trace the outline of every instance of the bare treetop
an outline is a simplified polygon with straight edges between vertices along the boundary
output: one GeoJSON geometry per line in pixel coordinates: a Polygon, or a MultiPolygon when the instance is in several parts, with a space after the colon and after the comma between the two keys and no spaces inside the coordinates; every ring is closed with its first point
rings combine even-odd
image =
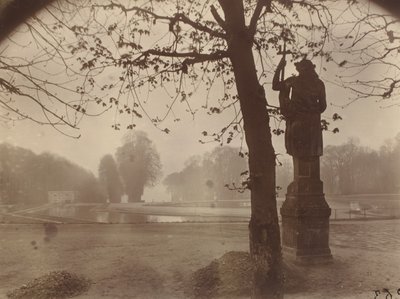
{"type": "MultiPolygon", "coordinates": [[[[340,66],[341,72],[334,82],[353,91],[352,100],[374,96],[381,99],[396,98],[399,80],[396,76],[398,68],[394,60],[399,47],[397,33],[399,29],[397,20],[371,7],[369,3],[353,1],[346,4],[342,1],[331,0],[327,1],[244,1],[238,9],[243,11],[240,22],[229,20],[222,12],[226,1],[149,1],[111,2],[97,1],[57,1],[47,6],[41,13],[19,27],[18,31],[2,44],[0,67],[1,71],[0,86],[4,93],[1,98],[3,121],[28,118],[42,124],[49,124],[66,134],[78,135],[79,124],[83,116],[98,115],[109,109],[116,111],[114,129],[134,128],[138,118],[145,117],[166,133],[170,130],[160,123],[164,120],[179,121],[179,112],[185,110],[193,116],[198,109],[205,109],[211,114],[217,114],[227,110],[233,115],[231,123],[226,124],[235,136],[240,133],[242,123],[228,49],[233,30],[241,30],[253,46],[261,85],[269,84],[278,47],[285,41],[289,50],[297,57],[319,58],[319,62],[328,69],[340,66]],[[157,107],[165,107],[164,111],[153,109],[148,100],[152,98],[148,93],[156,90],[157,107]],[[385,74],[374,77],[371,71],[377,68],[381,69],[383,64],[387,68],[385,74]],[[205,94],[202,103],[195,103],[190,99],[196,93],[205,94]],[[184,104],[177,108],[179,102],[184,104]]],[[[228,138],[228,129],[213,135],[213,139],[228,138]]],[[[385,101],[390,105],[398,103],[385,101]]],[[[271,114],[276,110],[271,106],[271,114]]]]}

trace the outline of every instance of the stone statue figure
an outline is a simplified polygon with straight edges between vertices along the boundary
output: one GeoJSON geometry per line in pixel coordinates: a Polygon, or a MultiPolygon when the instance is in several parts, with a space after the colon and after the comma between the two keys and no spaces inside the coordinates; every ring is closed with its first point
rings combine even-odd
{"type": "MultiPolygon", "coordinates": [[[[326,102],[325,87],[315,71],[315,66],[310,60],[304,59],[295,64],[299,75],[284,79],[284,70],[285,62],[284,57],[278,66],[273,79],[273,89],[279,91],[279,99],[281,112],[286,120],[285,144],[288,154],[293,157],[293,180],[288,186],[285,200],[280,210],[282,218],[282,245],[287,254],[294,256],[299,262],[314,263],[329,261],[332,257],[329,245],[329,219],[331,211],[325,199],[323,191],[323,183],[320,179],[320,157],[323,151],[321,120],[321,114],[326,108],[326,102]]],[[[287,53],[284,48],[282,55],[287,53]]]]}
{"type": "Polygon", "coordinates": [[[321,120],[320,114],[326,109],[326,97],[324,84],[319,78],[315,70],[315,66],[310,60],[304,59],[299,62],[295,63],[296,69],[300,75],[290,77],[285,80],[280,79],[280,75],[284,68],[286,63],[283,57],[276,70],[273,80],[272,86],[273,90],[279,91],[279,99],[281,111],[286,120],[285,145],[288,154],[294,157],[310,157],[321,156],[323,151],[321,120]]]}

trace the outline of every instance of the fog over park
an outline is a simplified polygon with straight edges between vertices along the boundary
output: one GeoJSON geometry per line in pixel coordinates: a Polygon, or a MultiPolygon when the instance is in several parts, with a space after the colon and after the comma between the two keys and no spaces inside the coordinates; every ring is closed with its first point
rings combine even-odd
{"type": "MultiPolygon", "coordinates": [[[[98,175],[99,162],[102,156],[115,153],[116,148],[120,146],[123,135],[129,130],[115,131],[111,126],[113,122],[113,113],[109,113],[100,117],[83,120],[80,132],[82,135],[78,140],[62,135],[50,127],[34,125],[28,120],[20,121],[0,127],[1,141],[32,150],[36,153],[49,152],[62,156],[98,175]]],[[[324,132],[324,145],[339,145],[346,142],[350,138],[357,138],[361,144],[377,151],[384,144],[386,140],[393,139],[400,130],[399,113],[399,107],[381,108],[381,104],[373,100],[364,100],[355,102],[342,109],[328,104],[346,105],[345,92],[337,87],[330,87],[327,83],[327,95],[328,107],[324,115],[330,116],[334,113],[339,113],[343,119],[332,125],[339,128],[339,133],[324,132]]],[[[226,121],[217,116],[214,121],[207,115],[201,111],[193,119],[188,115],[183,114],[182,121],[173,126],[169,134],[161,132],[144,119],[137,127],[148,133],[150,139],[154,142],[160,155],[164,175],[182,170],[184,163],[190,156],[203,154],[210,151],[219,146],[218,142],[200,144],[198,140],[204,138],[201,131],[224,127],[226,121]]],[[[168,200],[163,184],[158,184],[154,188],[146,189],[143,200],[168,200]]],[[[291,159],[285,152],[283,135],[274,137],[274,145],[277,153],[283,154],[282,159],[291,159]]],[[[236,139],[230,145],[240,147],[240,140],[236,139]]],[[[277,102],[275,95],[271,93],[271,103],[277,102]]],[[[193,98],[193,103],[197,100],[201,101],[201,94],[193,98]]]]}
{"type": "Polygon", "coordinates": [[[24,0],[0,0],[0,240],[0,297],[15,298],[170,298],[335,299],[388,298],[400,293],[400,120],[400,13],[394,0],[116,0],[46,0],[39,2],[24,0]]]}
{"type": "MultiPolygon", "coordinates": [[[[400,123],[398,119],[399,108],[396,93],[389,100],[373,96],[355,100],[358,96],[346,85],[346,89],[338,84],[343,69],[318,57],[312,60],[321,78],[325,81],[328,107],[322,116],[330,122],[329,131],[324,131],[324,145],[338,145],[344,143],[350,138],[357,138],[361,145],[377,150],[389,139],[393,139],[400,130],[400,123]],[[335,122],[331,118],[336,112],[342,119],[335,122]],[[337,127],[340,131],[335,134],[330,131],[337,127]]],[[[123,136],[128,130],[124,127],[120,130],[115,130],[112,126],[118,120],[127,123],[126,118],[116,116],[116,111],[112,109],[98,117],[84,117],[79,124],[79,130],[73,133],[80,136],[78,139],[67,137],[50,126],[34,124],[30,119],[2,122],[0,126],[0,136],[2,141],[17,146],[30,149],[37,153],[48,151],[59,155],[97,174],[99,162],[102,156],[114,152],[121,142],[123,136]]],[[[231,122],[233,110],[229,109],[222,114],[214,114],[210,116],[206,109],[201,108],[207,100],[204,92],[194,92],[189,101],[195,114],[189,113],[184,105],[174,105],[174,115],[169,115],[162,125],[171,131],[167,134],[156,127],[145,117],[136,122],[136,129],[146,131],[159,151],[164,175],[181,170],[185,162],[190,156],[199,155],[211,150],[220,144],[202,136],[202,131],[217,132],[231,122]],[[200,139],[208,142],[204,144],[199,143],[200,139]],[[173,120],[179,117],[179,121],[173,120]]],[[[26,60],[40,52],[40,46],[35,44],[29,32],[15,34],[10,41],[2,44],[6,54],[20,52],[26,60]]],[[[165,114],[165,104],[157,105],[158,100],[169,101],[170,95],[155,90],[150,96],[151,102],[146,109],[152,117],[165,114]]],[[[272,74],[269,70],[265,83],[266,97],[270,105],[279,106],[278,94],[271,89],[272,74]]],[[[146,191],[145,200],[164,200],[165,190],[161,184],[152,189],[146,191]]],[[[389,70],[386,64],[379,64],[356,76],[354,80],[368,78],[368,72],[372,71],[382,77],[389,70]]],[[[284,148],[284,139],[283,135],[273,137],[273,142],[276,153],[281,154],[283,159],[289,159],[284,148]]],[[[49,73],[40,73],[44,80],[53,73],[62,78],[62,74],[57,68],[58,62],[53,64],[51,60],[45,63],[45,68],[55,69],[49,73]]],[[[268,62],[272,68],[280,61],[276,50],[268,62]]],[[[229,145],[246,147],[239,134],[229,145]]],[[[217,90],[222,88],[222,82],[215,82],[211,96],[218,96],[217,90]]],[[[24,105],[25,113],[41,113],[31,105],[24,105]]],[[[293,63],[289,61],[287,67],[287,75],[296,73],[293,63]]],[[[105,78],[114,81],[118,75],[115,71],[106,74],[105,78]]],[[[371,10],[382,11],[379,7],[371,4],[371,10]]],[[[274,121],[270,124],[274,129],[274,121]]],[[[279,127],[284,129],[282,122],[279,127]]],[[[256,61],[260,66],[261,60],[256,61]]],[[[67,92],[64,96],[70,96],[67,92]]]]}

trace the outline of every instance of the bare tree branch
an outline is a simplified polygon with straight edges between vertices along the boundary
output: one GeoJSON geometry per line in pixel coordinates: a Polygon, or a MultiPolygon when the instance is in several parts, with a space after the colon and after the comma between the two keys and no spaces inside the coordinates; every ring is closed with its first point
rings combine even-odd
{"type": "Polygon", "coordinates": [[[226,28],[226,24],[225,22],[218,12],[214,5],[211,5],[211,12],[214,18],[221,28],[223,28],[226,32],[227,26],[226,28]]]}
{"type": "Polygon", "coordinates": [[[257,29],[257,23],[261,15],[264,6],[267,12],[272,12],[271,7],[271,1],[273,0],[258,0],[256,6],[256,7],[250,21],[249,28],[249,32],[253,37],[257,29]]]}
{"type": "Polygon", "coordinates": [[[121,9],[124,13],[133,12],[141,13],[153,17],[154,20],[166,20],[170,22],[170,26],[176,25],[175,24],[180,21],[188,25],[197,30],[205,32],[212,36],[224,39],[226,38],[226,34],[213,30],[206,26],[192,20],[183,14],[181,13],[177,13],[171,17],[159,15],[149,10],[141,8],[136,6],[132,7],[126,7],[123,5],[112,2],[107,5],[93,5],[93,7],[100,7],[106,9],[112,9],[115,7],[121,9]]]}

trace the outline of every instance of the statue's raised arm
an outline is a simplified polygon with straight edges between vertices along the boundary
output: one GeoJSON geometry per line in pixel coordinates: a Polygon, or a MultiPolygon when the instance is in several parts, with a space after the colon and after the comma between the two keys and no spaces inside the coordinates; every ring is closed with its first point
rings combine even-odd
{"type": "Polygon", "coordinates": [[[283,79],[281,82],[281,77],[280,79],[283,70],[286,64],[286,61],[284,57],[282,57],[282,58],[278,65],[273,78],[272,85],[272,89],[276,91],[280,91],[282,87],[283,79]]]}
{"type": "Polygon", "coordinates": [[[282,59],[279,64],[274,75],[272,85],[273,90],[279,91],[279,100],[281,112],[286,118],[286,124],[285,143],[288,154],[299,157],[312,156],[322,156],[322,134],[320,120],[321,113],[327,108],[325,88],[324,84],[315,71],[315,66],[310,60],[304,59],[294,64],[299,74],[298,76],[293,76],[283,80],[280,75],[285,65],[284,59],[282,59]]]}

